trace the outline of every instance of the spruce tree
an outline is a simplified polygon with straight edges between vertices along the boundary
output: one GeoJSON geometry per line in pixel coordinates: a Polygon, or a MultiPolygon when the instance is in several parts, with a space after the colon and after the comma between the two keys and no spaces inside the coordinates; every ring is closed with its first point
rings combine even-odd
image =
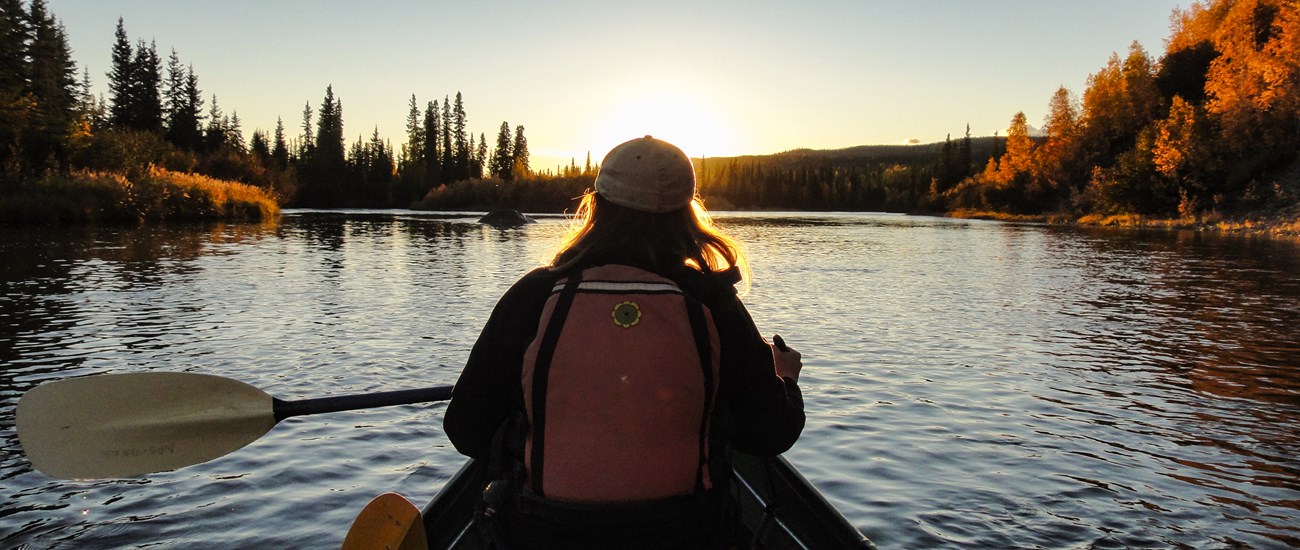
{"type": "Polygon", "coordinates": [[[47,10],[44,0],[32,0],[28,22],[31,29],[31,37],[26,53],[29,69],[27,73],[27,94],[32,103],[32,115],[25,133],[24,146],[31,168],[47,167],[50,162],[60,166],[66,164],[66,142],[77,116],[79,89],[74,64],[64,28],[47,10]]]}
{"type": "Polygon", "coordinates": [[[458,177],[455,168],[455,149],[453,148],[451,104],[447,96],[444,96],[440,126],[441,130],[441,144],[440,160],[441,172],[439,182],[445,182],[454,180],[458,177]]]}
{"type": "Polygon", "coordinates": [[[182,147],[186,147],[182,137],[185,133],[186,122],[184,115],[186,105],[185,84],[186,77],[184,68],[174,47],[169,56],[166,69],[166,78],[163,93],[163,100],[165,131],[165,137],[172,143],[182,147]]]}
{"type": "Polygon", "coordinates": [[[407,118],[406,122],[407,136],[407,143],[405,149],[404,160],[413,163],[415,163],[423,157],[424,129],[421,123],[420,116],[421,113],[416,100],[416,96],[413,93],[410,98],[407,118]]]}
{"type": "Polygon", "coordinates": [[[131,113],[134,103],[132,95],[135,80],[133,58],[133,51],[125,31],[123,18],[119,17],[115,33],[115,40],[111,54],[111,70],[107,73],[109,93],[109,118],[111,126],[122,129],[128,128],[132,119],[131,113]]]}
{"type": "Polygon", "coordinates": [[[225,124],[228,120],[221,111],[216,95],[214,94],[211,100],[210,109],[208,117],[208,125],[205,132],[204,140],[206,150],[211,151],[216,151],[223,147],[226,143],[227,135],[225,124]]]}
{"type": "Polygon", "coordinates": [[[510,130],[508,122],[503,121],[498,134],[496,145],[490,165],[490,172],[491,176],[507,181],[511,181],[513,177],[511,170],[513,163],[513,157],[510,130]]]}
{"type": "Polygon", "coordinates": [[[161,64],[156,52],[156,45],[139,40],[137,44],[132,64],[131,97],[132,101],[128,126],[135,129],[161,133],[163,111],[160,90],[162,78],[161,73],[161,64]]]}
{"type": "Polygon", "coordinates": [[[515,178],[527,177],[531,173],[530,164],[530,155],[523,125],[517,125],[516,130],[512,153],[512,173],[515,178]]]}
{"type": "Polygon", "coordinates": [[[428,187],[441,181],[442,168],[441,159],[442,146],[441,141],[442,136],[438,103],[436,100],[426,104],[423,122],[424,128],[425,146],[421,152],[424,165],[426,170],[424,186],[428,187]]]}
{"type": "Polygon", "coordinates": [[[275,167],[282,170],[288,166],[289,154],[285,136],[285,130],[282,118],[277,116],[277,123],[274,135],[274,141],[271,153],[271,157],[274,162],[275,167]]]}
{"type": "Polygon", "coordinates": [[[184,147],[193,150],[198,150],[202,148],[203,142],[202,127],[205,117],[203,113],[204,103],[202,91],[199,87],[198,78],[191,64],[186,68],[183,98],[177,128],[179,132],[178,137],[184,147]]]}
{"type": "Polygon", "coordinates": [[[455,98],[454,115],[454,120],[451,122],[454,140],[453,148],[454,152],[453,174],[455,179],[462,179],[468,176],[470,149],[468,145],[469,138],[467,134],[467,118],[461,92],[458,91],[455,98]]]}
{"type": "Polygon", "coordinates": [[[487,156],[487,148],[485,134],[480,133],[473,163],[474,167],[472,171],[472,177],[477,178],[482,178],[484,168],[486,164],[487,156]]]}

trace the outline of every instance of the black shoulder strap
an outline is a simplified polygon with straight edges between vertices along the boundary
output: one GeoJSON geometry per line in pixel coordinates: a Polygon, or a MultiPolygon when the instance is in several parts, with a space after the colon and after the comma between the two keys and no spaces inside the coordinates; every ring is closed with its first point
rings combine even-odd
{"type": "Polygon", "coordinates": [[[558,341],[581,280],[581,272],[575,272],[568,279],[559,296],[540,343],[532,380],[532,406],[533,416],[531,428],[533,440],[533,446],[531,452],[531,488],[534,494],[543,496],[544,447],[546,408],[546,398],[549,370],[558,341]]]}
{"type": "Polygon", "coordinates": [[[714,403],[714,389],[715,385],[713,365],[711,339],[703,306],[696,300],[686,296],[687,311],[703,373],[704,389],[704,404],[699,433],[699,453],[695,488],[696,494],[704,492],[704,474],[707,463],[709,442],[708,437],[714,403]]]}

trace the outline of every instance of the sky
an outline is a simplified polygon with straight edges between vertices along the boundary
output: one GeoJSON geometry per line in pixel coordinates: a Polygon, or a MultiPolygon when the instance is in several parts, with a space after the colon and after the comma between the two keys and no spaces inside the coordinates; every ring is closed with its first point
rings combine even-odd
{"type": "Polygon", "coordinates": [[[649,134],[675,143],[692,157],[768,154],[800,148],[832,149],[862,145],[939,142],[963,136],[969,123],[973,137],[1004,130],[1016,112],[1023,111],[1033,126],[1041,126],[1051,94],[1062,85],[1081,97],[1088,77],[1136,40],[1156,59],[1163,51],[1173,10],[1188,4],[1163,0],[1105,0],[685,1],[627,2],[247,0],[46,0],[66,28],[78,68],[88,69],[94,90],[105,95],[116,21],[122,17],[129,39],[154,42],[164,63],[174,48],[183,64],[192,65],[208,102],[214,94],[224,114],[237,113],[246,139],[256,128],[271,133],[280,117],[290,137],[299,134],[305,105],[318,110],[328,84],[341,102],[348,143],[378,133],[397,147],[406,140],[405,122],[412,93],[420,106],[462,92],[470,130],[494,145],[502,122],[524,126],[535,170],[600,159],[610,148],[628,139],[649,134]]]}

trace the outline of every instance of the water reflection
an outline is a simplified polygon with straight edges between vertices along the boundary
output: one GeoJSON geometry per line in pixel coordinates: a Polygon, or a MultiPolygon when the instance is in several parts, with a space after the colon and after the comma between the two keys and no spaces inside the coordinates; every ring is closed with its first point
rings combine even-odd
{"type": "MultiPolygon", "coordinates": [[[[748,244],[756,275],[747,302],[764,333],[780,332],[804,353],[809,428],[788,456],[861,528],[884,547],[1263,547],[1300,544],[1300,461],[1293,457],[1300,423],[1300,247],[1293,242],[1166,232],[1112,231],[872,214],[720,213],[717,221],[748,244]]],[[[461,463],[440,432],[440,406],[392,408],[285,422],[252,446],[217,461],[139,480],[84,483],[54,481],[29,470],[13,433],[13,407],[21,393],[45,379],[121,370],[191,370],[239,378],[282,398],[293,399],[451,383],[496,299],[517,277],[548,258],[566,226],[560,217],[515,230],[481,227],[473,214],[289,211],[277,226],[214,225],[164,228],[0,229],[0,414],[1,546],[265,545],[336,546],[343,535],[318,526],[343,525],[377,492],[397,490],[417,501],[428,498],[461,463]]]]}

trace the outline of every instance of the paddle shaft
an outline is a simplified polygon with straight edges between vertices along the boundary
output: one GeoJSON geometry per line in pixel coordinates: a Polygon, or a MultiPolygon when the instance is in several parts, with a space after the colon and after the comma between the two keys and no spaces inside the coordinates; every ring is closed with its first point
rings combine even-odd
{"type": "Polygon", "coordinates": [[[427,388],[309,399],[288,401],[279,399],[273,399],[273,412],[276,423],[288,417],[390,406],[449,400],[451,396],[452,386],[440,386],[427,388]]]}

